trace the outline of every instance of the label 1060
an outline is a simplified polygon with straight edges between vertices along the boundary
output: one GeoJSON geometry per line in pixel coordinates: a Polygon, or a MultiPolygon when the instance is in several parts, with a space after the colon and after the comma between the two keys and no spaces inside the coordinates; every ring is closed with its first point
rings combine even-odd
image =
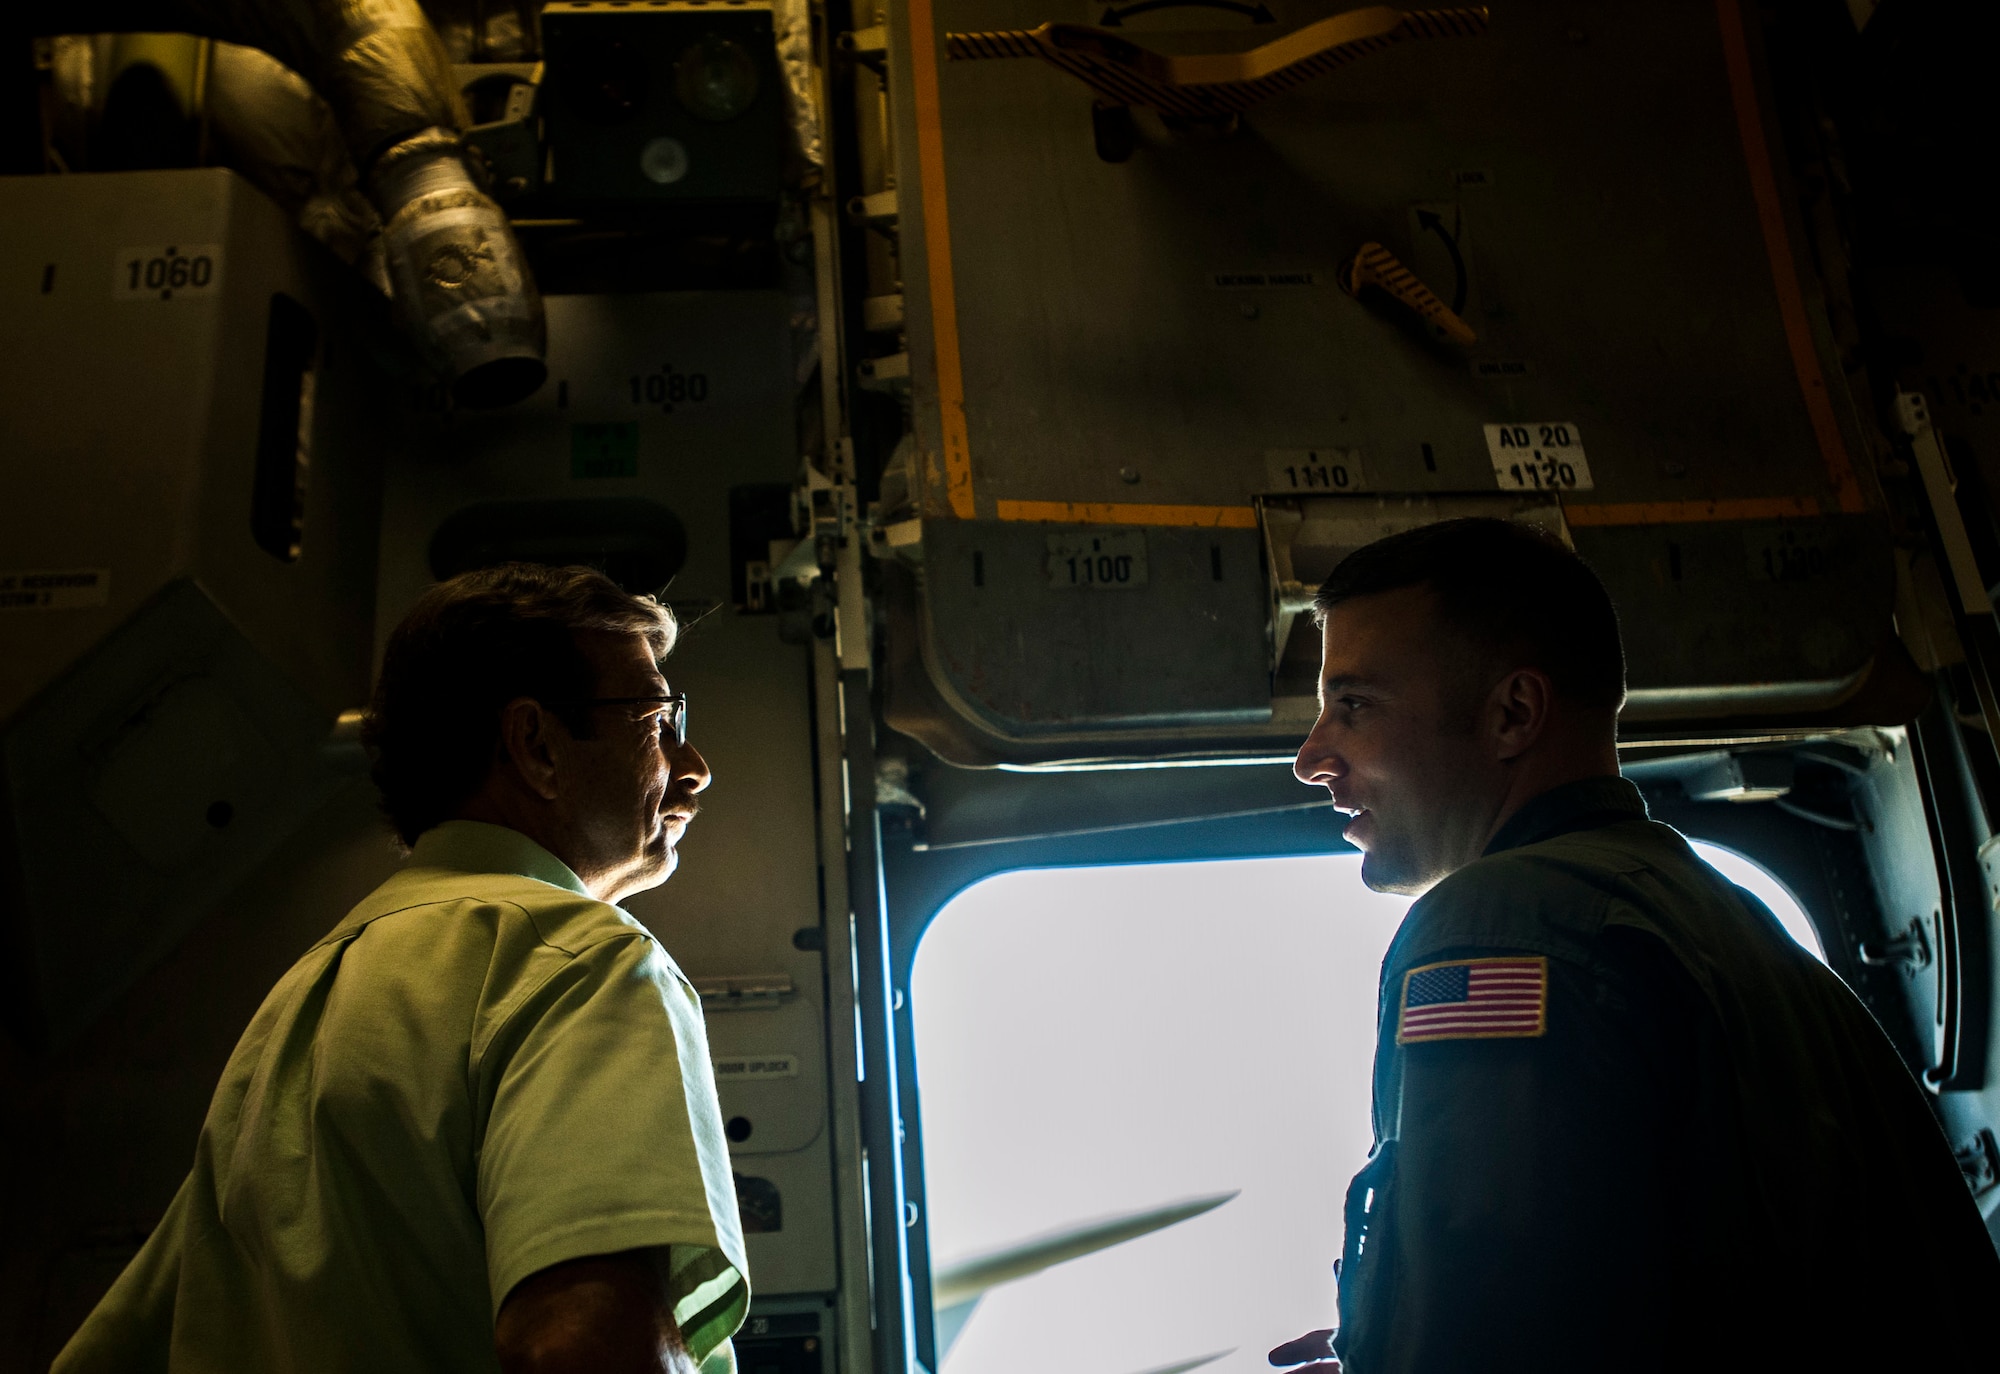
{"type": "Polygon", "coordinates": [[[1266,492],[1281,493],[1341,494],[1363,490],[1366,484],[1359,452],[1351,449],[1328,449],[1266,450],[1266,492]]]}
{"type": "Polygon", "coordinates": [[[213,293],[221,283],[222,247],[217,244],[122,248],[114,258],[112,296],[116,300],[154,299],[169,300],[213,293]]]}
{"type": "Polygon", "coordinates": [[[1148,580],[1145,535],[1141,530],[1090,534],[1065,532],[1050,534],[1047,539],[1047,572],[1050,587],[1060,589],[1122,589],[1143,586],[1148,580]]]}
{"type": "Polygon", "coordinates": [[[1483,428],[1497,486],[1504,490],[1592,490],[1594,483],[1577,426],[1572,421],[1511,424],[1487,424],[1483,428]]]}

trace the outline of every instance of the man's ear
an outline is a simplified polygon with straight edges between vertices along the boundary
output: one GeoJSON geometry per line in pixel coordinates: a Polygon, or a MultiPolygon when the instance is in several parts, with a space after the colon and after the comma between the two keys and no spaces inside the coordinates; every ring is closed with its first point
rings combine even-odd
{"type": "Polygon", "coordinates": [[[524,697],[514,699],[501,708],[499,724],[499,761],[512,770],[529,790],[546,801],[555,801],[558,795],[555,732],[562,731],[560,721],[538,701],[524,697]]]}
{"type": "Polygon", "coordinates": [[[1554,704],[1554,689],[1546,674],[1535,668],[1519,668],[1505,675],[1494,687],[1489,697],[1488,712],[1497,759],[1510,760],[1527,752],[1547,729],[1554,704]]]}

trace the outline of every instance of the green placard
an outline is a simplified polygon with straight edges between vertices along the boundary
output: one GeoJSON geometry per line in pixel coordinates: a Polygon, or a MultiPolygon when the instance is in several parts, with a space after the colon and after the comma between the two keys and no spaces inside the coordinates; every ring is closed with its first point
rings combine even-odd
{"type": "Polygon", "coordinates": [[[571,426],[571,475],[573,479],[626,478],[637,476],[639,427],[636,422],[618,423],[576,423],[571,426]]]}

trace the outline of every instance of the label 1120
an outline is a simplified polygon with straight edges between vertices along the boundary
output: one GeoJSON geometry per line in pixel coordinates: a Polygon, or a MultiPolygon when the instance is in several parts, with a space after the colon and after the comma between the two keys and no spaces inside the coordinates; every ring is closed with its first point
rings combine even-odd
{"type": "Polygon", "coordinates": [[[1592,490],[1594,484],[1578,428],[1573,422],[1539,422],[1533,423],[1484,425],[1484,431],[1496,484],[1502,490],[1592,490]]]}

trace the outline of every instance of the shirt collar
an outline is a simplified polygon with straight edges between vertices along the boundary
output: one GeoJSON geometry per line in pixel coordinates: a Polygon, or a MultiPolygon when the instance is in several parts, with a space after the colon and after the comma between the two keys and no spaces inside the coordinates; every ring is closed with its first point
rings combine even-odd
{"type": "Polygon", "coordinates": [[[411,866],[478,874],[505,873],[531,878],[587,897],[591,895],[576,874],[558,858],[520,832],[507,827],[468,820],[446,821],[420,835],[411,852],[411,866]]]}
{"type": "Polygon", "coordinates": [[[1542,841],[1559,835],[1647,817],[1645,802],[1636,786],[1621,776],[1600,776],[1560,785],[1526,802],[1501,827],[1484,852],[1488,855],[1542,841]]]}

